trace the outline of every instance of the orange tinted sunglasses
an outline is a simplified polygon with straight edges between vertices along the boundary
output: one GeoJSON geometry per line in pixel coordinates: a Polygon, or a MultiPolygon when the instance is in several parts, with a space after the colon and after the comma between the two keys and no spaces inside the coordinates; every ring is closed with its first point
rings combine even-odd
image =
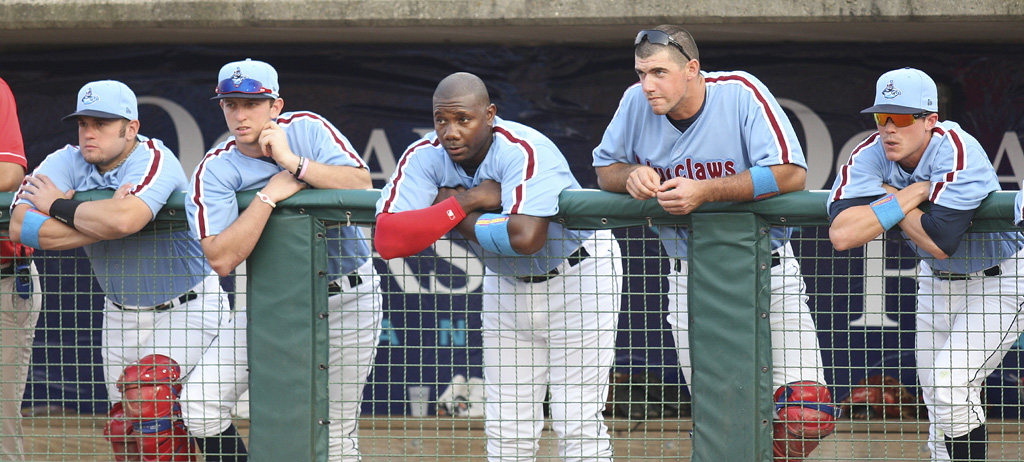
{"type": "Polygon", "coordinates": [[[925,112],[924,113],[912,114],[873,113],[874,119],[877,125],[882,126],[886,125],[887,120],[891,119],[895,126],[900,128],[909,126],[914,124],[916,119],[927,117],[929,113],[925,112]]]}

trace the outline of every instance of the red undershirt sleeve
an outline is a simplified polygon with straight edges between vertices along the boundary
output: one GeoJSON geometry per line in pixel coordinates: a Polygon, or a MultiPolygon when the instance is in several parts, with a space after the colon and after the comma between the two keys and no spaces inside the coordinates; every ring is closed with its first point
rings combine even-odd
{"type": "Polygon", "coordinates": [[[375,248],[384,260],[414,255],[424,250],[451,230],[467,215],[453,196],[446,200],[424,209],[393,213],[382,213],[377,217],[374,241],[375,248]]]}

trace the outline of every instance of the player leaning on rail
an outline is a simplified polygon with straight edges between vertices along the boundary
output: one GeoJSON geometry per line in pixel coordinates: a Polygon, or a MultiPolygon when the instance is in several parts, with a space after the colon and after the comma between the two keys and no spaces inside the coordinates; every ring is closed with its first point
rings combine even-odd
{"type": "MultiPolygon", "coordinates": [[[[225,64],[219,72],[214,94],[232,137],[211,149],[194,171],[185,204],[192,236],[198,240],[213,268],[223,276],[233,271],[253,250],[278,203],[308,186],[323,189],[362,189],[371,187],[369,170],[345,136],[325,118],[309,111],[285,112],[276,69],[264,62],[249,59],[225,64]],[[239,214],[236,192],[259,189],[255,198],[239,214]]],[[[383,320],[380,279],[372,265],[369,246],[356,226],[332,226],[326,231],[328,260],[329,384],[329,462],[359,461],[358,422],[363,389],[373,365],[383,320]]],[[[184,417],[208,461],[246,461],[246,448],[233,425],[229,412],[238,398],[248,387],[248,369],[245,307],[236,307],[236,313],[204,356],[183,391],[184,417]]]]}
{"type": "MultiPolygon", "coordinates": [[[[705,202],[757,200],[804,189],[806,164],[792,125],[768,89],[756,77],[744,72],[701,72],[697,46],[689,33],[678,26],[668,25],[640,32],[635,38],[635,69],[641,81],[626,90],[599,146],[592,153],[600,187],[605,190],[628,193],[638,200],[656,199],[669,214],[686,215],[705,202]]],[[[774,453],[777,461],[797,461],[808,455],[833,428],[838,409],[831,405],[831,396],[827,388],[814,322],[806,302],[806,286],[788,240],[790,229],[772,227],[771,308],[773,380],[778,418],[774,426],[774,453]]],[[[689,351],[687,285],[688,230],[684,227],[660,226],[659,233],[663,247],[670,258],[668,322],[672,325],[681,368],[687,380],[693,380],[689,351]]]]}
{"type": "Polygon", "coordinates": [[[619,314],[622,277],[620,249],[609,230],[587,231],[567,229],[547,218],[557,213],[559,192],[579,187],[559,149],[547,137],[530,127],[498,118],[483,81],[469,73],[455,73],[441,80],[433,96],[434,131],[408,147],[377,203],[376,249],[386,259],[410,256],[420,252],[451,231],[455,238],[464,238],[472,252],[482,258],[485,268],[482,310],[487,450],[490,461],[534,460],[543,423],[542,402],[550,385],[552,426],[559,438],[559,454],[567,461],[612,462],[611,441],[602,417],[614,355],[615,331],[619,314]]]}
{"type": "Polygon", "coordinates": [[[916,310],[916,360],[919,381],[931,424],[929,442],[933,461],[981,461],[986,459],[985,413],[981,397],[981,386],[1020,335],[1021,309],[1021,236],[1018,232],[966,233],[978,205],[992,192],[1001,189],[994,169],[981,145],[955,122],[939,121],[937,89],[933,80],[921,70],[906,68],[884,73],[877,81],[874,104],[861,113],[872,113],[878,130],[855,147],[848,162],[840,169],[827,201],[831,221],[830,239],[838,251],[860,246],[898,225],[920,258],[916,310]],[[929,202],[929,211],[924,214],[917,206],[929,202]]]}
{"type": "Polygon", "coordinates": [[[50,250],[82,247],[90,260],[93,274],[105,293],[101,355],[109,399],[115,403],[105,433],[113,445],[116,460],[174,461],[193,459],[193,451],[176,400],[181,387],[179,381],[198,363],[206,347],[212,342],[228,304],[217,277],[204,260],[199,245],[189,240],[186,232],[135,234],[152,221],[172,193],[184,189],[188,181],[178,160],[160,140],[140,136],[137,99],[131,89],[121,82],[108,80],[88,83],[78,93],[77,111],[63,119],[77,122],[79,146],[69,145],[49,155],[25,181],[15,198],[11,226],[11,238],[31,247],[50,250]],[[73,199],[76,190],[115,190],[114,198],[84,202],[73,199]]]}

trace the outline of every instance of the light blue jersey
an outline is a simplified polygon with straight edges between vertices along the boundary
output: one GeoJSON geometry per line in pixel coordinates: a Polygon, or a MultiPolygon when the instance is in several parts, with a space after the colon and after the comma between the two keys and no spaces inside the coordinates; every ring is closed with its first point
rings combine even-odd
{"type": "MultiPolygon", "coordinates": [[[[877,131],[854,148],[849,161],[840,169],[827,200],[827,207],[837,200],[882,196],[886,193],[883,183],[902,189],[914,183],[925,181],[932,182],[928,202],[956,210],[975,210],[991,192],[1001,190],[996,173],[986,153],[977,140],[953,122],[944,121],[936,124],[930,141],[915,170],[908,173],[896,163],[887,159],[877,131]]],[[[994,233],[967,233],[957,250],[945,260],[936,259],[908,240],[919,256],[926,260],[933,270],[957,273],[970,273],[991,267],[1014,255],[1022,248],[1021,235],[1015,231],[994,233]]]]}
{"type": "MultiPolygon", "coordinates": [[[[120,239],[106,240],[82,246],[90,260],[94,275],[109,299],[119,304],[133,306],[153,306],[161,304],[190,290],[212,272],[206,261],[198,244],[189,238],[185,230],[165,234],[145,232],[120,239]]],[[[95,166],[85,161],[78,146],[69,145],[49,155],[32,174],[47,175],[60,191],[114,190],[129,182],[135,185],[130,193],[144,201],[155,216],[173,192],[183,190],[187,184],[187,179],[178,159],[160,140],[138,135],[139,144],[121,165],[101,175],[95,166]]],[[[19,191],[14,204],[30,203],[19,191]]]]}
{"type": "MultiPolygon", "coordinates": [[[[236,220],[239,214],[236,192],[263,188],[272,176],[284,170],[270,158],[252,158],[240,152],[237,148],[234,137],[230,138],[209,151],[196,169],[188,189],[185,205],[192,236],[198,240],[220,234],[236,220]]],[[[291,151],[322,164],[367,168],[347,138],[323,117],[311,112],[288,112],[280,115],[275,122],[285,131],[291,151]]],[[[356,226],[333,226],[327,229],[328,243],[328,269],[331,279],[350,273],[358,268],[370,258],[370,250],[363,233],[356,226]]]]}
{"type": "MultiPolygon", "coordinates": [[[[452,161],[433,131],[409,147],[402,156],[398,168],[382,191],[382,197],[377,203],[377,214],[418,210],[432,206],[439,188],[474,187],[488,179],[501,183],[502,213],[528,215],[538,217],[550,217],[558,213],[558,195],[565,189],[580,188],[560,150],[546,136],[527,126],[495,117],[491,147],[474,175],[468,175],[461,166],[452,161]]],[[[544,275],[559,265],[582,244],[583,240],[593,235],[593,231],[569,230],[553,222],[549,224],[546,244],[540,251],[527,257],[504,256],[485,250],[474,242],[470,242],[471,251],[482,258],[486,267],[497,274],[510,277],[544,275]]]]}
{"type": "MultiPolygon", "coordinates": [[[[757,166],[767,167],[783,164],[794,164],[807,168],[804,156],[793,127],[774,97],[758,79],[745,72],[702,72],[706,85],[704,106],[695,121],[683,133],[671,123],[667,116],[654,114],[639,83],[626,90],[614,115],[593,155],[593,166],[602,167],[617,163],[626,163],[646,165],[656,170],[663,181],[677,177],[701,180],[733,175],[757,166]]],[[[659,233],[666,252],[672,258],[686,259],[688,230],[682,227],[660,226],[659,233]]],[[[772,227],[772,248],[776,249],[783,245],[790,232],[788,228],[772,227]]]]}

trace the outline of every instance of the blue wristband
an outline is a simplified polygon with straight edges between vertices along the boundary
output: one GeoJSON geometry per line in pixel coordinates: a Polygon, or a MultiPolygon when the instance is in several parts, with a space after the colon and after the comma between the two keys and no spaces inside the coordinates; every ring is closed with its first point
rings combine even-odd
{"type": "Polygon", "coordinates": [[[475,224],[474,229],[479,244],[486,250],[503,255],[515,256],[521,255],[513,249],[511,245],[507,227],[510,216],[490,213],[481,215],[475,224]]]}
{"type": "Polygon", "coordinates": [[[753,185],[753,200],[757,201],[777,195],[779,191],[777,183],[773,173],[769,167],[755,166],[749,169],[753,185]]]}
{"type": "Polygon", "coordinates": [[[39,241],[39,234],[42,224],[52,218],[34,209],[28,209],[24,216],[20,235],[21,243],[32,248],[41,249],[39,241]]]}
{"type": "Polygon", "coordinates": [[[902,220],[905,216],[898,202],[893,194],[887,194],[887,195],[871,203],[870,205],[878,220],[885,230],[890,229],[902,220]]]}

